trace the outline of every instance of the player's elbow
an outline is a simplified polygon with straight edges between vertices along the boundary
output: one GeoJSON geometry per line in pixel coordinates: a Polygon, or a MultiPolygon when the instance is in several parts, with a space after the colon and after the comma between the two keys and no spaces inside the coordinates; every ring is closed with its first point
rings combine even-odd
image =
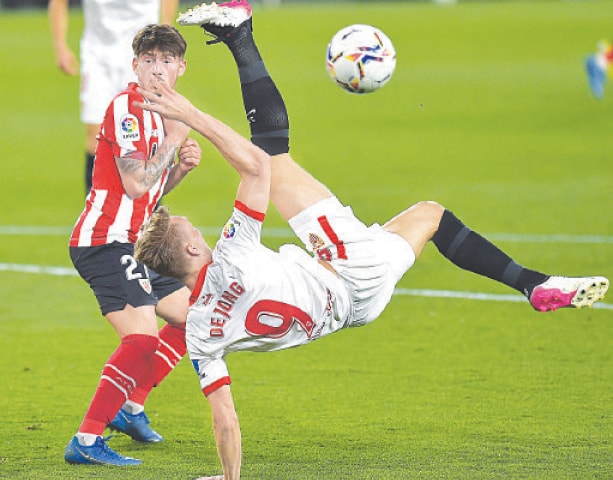
{"type": "Polygon", "coordinates": [[[139,199],[144,195],[150,190],[146,186],[141,183],[128,181],[130,182],[124,182],[123,186],[126,194],[132,199],[139,199]]]}

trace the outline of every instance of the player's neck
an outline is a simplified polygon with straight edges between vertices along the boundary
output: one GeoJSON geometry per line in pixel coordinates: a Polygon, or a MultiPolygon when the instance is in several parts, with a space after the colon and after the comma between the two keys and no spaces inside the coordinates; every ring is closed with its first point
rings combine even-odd
{"type": "Polygon", "coordinates": [[[197,261],[192,262],[188,271],[180,280],[188,287],[190,291],[194,290],[198,284],[201,273],[204,274],[202,271],[207,265],[211,263],[211,257],[199,257],[197,261]]]}

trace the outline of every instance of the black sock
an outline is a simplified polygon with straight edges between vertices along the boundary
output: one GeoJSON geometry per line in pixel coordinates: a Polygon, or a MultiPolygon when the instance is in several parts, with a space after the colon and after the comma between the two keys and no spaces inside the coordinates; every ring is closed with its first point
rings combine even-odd
{"type": "Polygon", "coordinates": [[[262,59],[255,43],[252,33],[252,19],[250,18],[237,27],[223,40],[231,51],[239,68],[248,65],[261,61],[262,59]]]}
{"type": "Polygon", "coordinates": [[[534,287],[546,280],[548,276],[542,273],[524,268],[486,239],[468,228],[449,210],[445,210],[438,229],[432,240],[440,252],[457,266],[500,282],[524,294],[529,297],[534,287]]]}
{"type": "Polygon", "coordinates": [[[85,186],[85,191],[86,197],[91,189],[92,185],[93,163],[94,163],[95,155],[90,154],[86,152],[85,170],[84,174],[85,186]]]}
{"type": "Polygon", "coordinates": [[[269,75],[247,83],[241,83],[241,87],[246,115],[250,125],[251,141],[269,154],[274,155],[289,152],[289,122],[286,108],[280,93],[269,75]]]}
{"type": "Polygon", "coordinates": [[[253,38],[250,19],[235,29],[230,36],[224,39],[234,58],[238,68],[244,106],[251,132],[251,141],[271,155],[289,152],[289,123],[286,106],[280,93],[268,72],[253,38]]]}

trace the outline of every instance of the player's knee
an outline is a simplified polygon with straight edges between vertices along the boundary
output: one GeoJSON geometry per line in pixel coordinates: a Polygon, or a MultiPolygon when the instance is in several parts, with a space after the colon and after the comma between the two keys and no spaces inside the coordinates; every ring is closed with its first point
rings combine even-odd
{"type": "Polygon", "coordinates": [[[433,201],[421,201],[416,203],[386,223],[384,227],[389,231],[399,234],[409,241],[414,248],[428,241],[437,230],[445,208],[433,201]]]}
{"type": "Polygon", "coordinates": [[[433,235],[438,228],[440,221],[445,210],[445,208],[437,202],[427,200],[429,201],[422,201],[418,202],[409,208],[413,211],[415,216],[419,218],[423,225],[427,225],[432,232],[433,235]]]}
{"type": "Polygon", "coordinates": [[[123,337],[121,341],[121,346],[125,349],[129,349],[132,353],[133,358],[148,362],[153,360],[154,356],[159,344],[159,339],[157,335],[137,334],[131,334],[123,337]]]}

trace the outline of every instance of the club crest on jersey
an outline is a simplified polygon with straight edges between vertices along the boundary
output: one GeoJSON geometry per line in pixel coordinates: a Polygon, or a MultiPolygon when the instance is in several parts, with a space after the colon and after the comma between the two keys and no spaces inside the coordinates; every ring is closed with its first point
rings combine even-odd
{"type": "Polygon", "coordinates": [[[125,140],[137,141],[140,140],[140,135],[138,118],[134,115],[129,113],[122,117],[120,122],[122,139],[125,140]]]}
{"type": "Polygon", "coordinates": [[[138,279],[138,281],[140,285],[147,294],[151,294],[152,292],[152,287],[150,282],[148,278],[140,278],[142,279],[138,279]]]}
{"type": "Polygon", "coordinates": [[[316,234],[312,233],[309,233],[308,237],[313,251],[315,251],[322,247],[324,244],[324,240],[316,234]]]}

